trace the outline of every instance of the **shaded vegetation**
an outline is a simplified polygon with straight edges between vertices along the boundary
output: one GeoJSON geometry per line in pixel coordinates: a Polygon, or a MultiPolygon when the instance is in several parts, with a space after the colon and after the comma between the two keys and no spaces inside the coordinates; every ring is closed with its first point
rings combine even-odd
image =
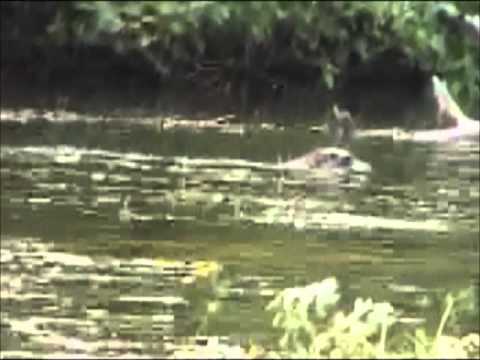
{"type": "MultiPolygon", "coordinates": [[[[71,2],[2,2],[2,77],[37,82],[60,82],[62,87],[75,86],[86,74],[90,74],[88,89],[105,86],[143,89],[143,94],[164,92],[178,86],[192,89],[192,85],[205,94],[205,88],[217,104],[219,97],[228,103],[223,110],[244,111],[257,114],[280,100],[288,100],[291,107],[310,106],[315,113],[332,100],[341,101],[354,110],[367,113],[389,111],[395,114],[399,94],[406,104],[414,102],[423,92],[431,73],[442,73],[448,79],[453,94],[468,112],[478,113],[479,94],[478,53],[454,28],[445,25],[441,13],[478,15],[479,2],[277,2],[273,1],[263,2],[95,2],[75,1],[71,2]],[[389,99],[383,99],[386,90],[389,99]],[[72,76],[74,70],[80,77],[72,76]],[[373,95],[361,96],[366,92],[373,95]]],[[[279,106],[280,114],[287,110],[279,106]]]]}

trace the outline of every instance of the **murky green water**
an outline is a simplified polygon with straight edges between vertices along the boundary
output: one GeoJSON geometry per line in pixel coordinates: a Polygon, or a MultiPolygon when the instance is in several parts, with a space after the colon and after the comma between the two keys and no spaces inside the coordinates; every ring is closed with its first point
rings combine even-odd
{"type": "MultiPolygon", "coordinates": [[[[361,187],[312,184],[283,177],[271,165],[327,143],[324,138],[305,129],[268,129],[243,132],[236,131],[172,129],[161,132],[153,127],[121,122],[79,122],[61,124],[1,122],[1,285],[2,351],[22,351],[38,354],[86,354],[90,356],[127,355],[166,356],[189,337],[204,335],[226,336],[225,342],[242,343],[249,337],[267,341],[273,336],[269,315],[263,309],[276,290],[320,280],[333,275],[339,279],[345,304],[358,296],[390,301],[407,318],[419,318],[436,327],[443,297],[449,291],[479,292],[479,142],[438,145],[393,144],[391,140],[363,139],[353,143],[353,153],[371,164],[374,170],[369,183],[361,187]]],[[[462,318],[461,329],[478,330],[478,303],[462,318]]]]}

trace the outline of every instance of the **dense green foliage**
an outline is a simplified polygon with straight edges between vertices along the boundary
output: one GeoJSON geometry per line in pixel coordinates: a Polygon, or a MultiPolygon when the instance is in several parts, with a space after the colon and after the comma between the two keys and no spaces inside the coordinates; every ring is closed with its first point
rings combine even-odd
{"type": "MultiPolygon", "coordinates": [[[[470,111],[478,111],[480,77],[478,67],[480,56],[478,49],[462,39],[462,34],[453,33],[437,20],[439,10],[443,9],[450,13],[459,12],[479,16],[479,2],[419,2],[407,1],[389,2],[281,1],[244,2],[228,1],[220,2],[210,1],[180,2],[172,1],[108,2],[75,1],[64,3],[46,3],[36,6],[32,3],[13,2],[3,6],[8,10],[21,11],[45,20],[45,29],[34,33],[37,42],[47,38],[61,44],[85,43],[112,47],[121,52],[132,50],[139,51],[153,63],[157,71],[164,76],[193,72],[203,62],[214,61],[232,70],[276,76],[275,69],[282,68],[280,76],[285,76],[285,64],[298,65],[292,75],[301,81],[302,75],[311,82],[313,69],[315,83],[333,89],[347,64],[352,50],[363,60],[393,45],[401,46],[410,54],[430,64],[433,69],[444,74],[455,97],[470,111]]],[[[9,23],[6,32],[15,33],[15,23],[9,23]]]]}
{"type": "MultiPolygon", "coordinates": [[[[273,326],[283,330],[283,334],[278,343],[281,354],[271,353],[269,357],[277,356],[292,358],[406,358],[468,358],[478,352],[479,334],[473,334],[460,338],[443,335],[447,321],[453,310],[455,301],[460,299],[463,295],[447,295],[443,314],[434,337],[428,336],[424,327],[417,327],[414,337],[405,329],[393,331],[393,325],[401,323],[401,315],[387,302],[376,303],[369,299],[357,298],[350,314],[334,310],[340,297],[336,278],[328,278],[321,282],[312,284],[305,287],[284,289],[270,303],[266,309],[274,312],[273,326]]],[[[469,301],[472,305],[474,301],[472,297],[469,301]]]]}

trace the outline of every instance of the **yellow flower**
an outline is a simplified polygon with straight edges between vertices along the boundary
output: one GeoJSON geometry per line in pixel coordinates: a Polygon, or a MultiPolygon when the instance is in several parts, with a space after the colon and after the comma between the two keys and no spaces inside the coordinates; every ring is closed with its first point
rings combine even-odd
{"type": "Polygon", "coordinates": [[[207,277],[211,275],[212,274],[216,273],[220,270],[220,266],[217,262],[209,261],[199,261],[194,263],[194,267],[193,274],[198,277],[207,277]]]}

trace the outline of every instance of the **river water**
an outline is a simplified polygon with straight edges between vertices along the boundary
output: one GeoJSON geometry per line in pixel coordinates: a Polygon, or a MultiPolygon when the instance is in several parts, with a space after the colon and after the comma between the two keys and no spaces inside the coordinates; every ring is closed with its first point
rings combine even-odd
{"type": "Polygon", "coordinates": [[[218,336],[226,343],[243,344],[250,338],[269,343],[275,334],[265,307],[278,289],[308,284],[334,275],[340,283],[343,303],[351,303],[357,296],[391,302],[403,317],[425,322],[431,328],[437,327],[446,293],[464,294],[466,304],[459,308],[456,324],[449,328],[459,332],[478,331],[479,237],[479,143],[468,142],[440,145],[396,143],[384,138],[363,138],[352,143],[353,154],[372,165],[370,181],[362,186],[308,185],[305,181],[289,179],[271,169],[271,165],[329,143],[325,138],[304,128],[226,126],[219,128],[166,128],[127,119],[92,121],[87,117],[58,123],[40,121],[1,121],[1,351],[26,355],[167,356],[188,339],[201,336],[218,336]]]}

